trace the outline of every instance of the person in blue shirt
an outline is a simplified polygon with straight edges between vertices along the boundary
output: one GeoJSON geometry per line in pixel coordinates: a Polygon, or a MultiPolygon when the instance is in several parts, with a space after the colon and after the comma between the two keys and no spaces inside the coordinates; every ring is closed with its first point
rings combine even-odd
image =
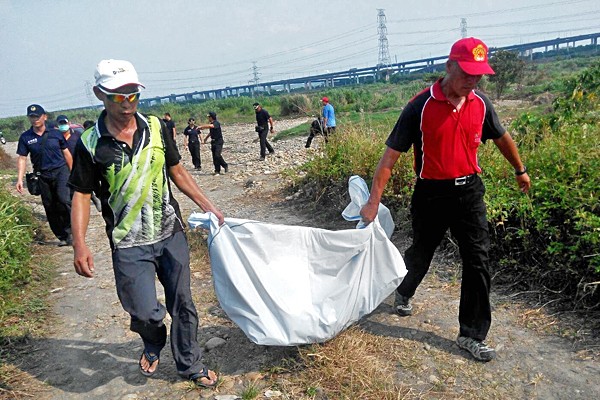
{"type": "Polygon", "coordinates": [[[21,134],[19,138],[17,150],[18,157],[17,164],[18,175],[16,185],[16,189],[19,194],[23,193],[23,181],[27,165],[27,158],[30,154],[34,172],[38,175],[42,201],[51,230],[59,240],[59,246],[66,246],[72,243],[70,214],[71,210],[71,197],[67,183],[72,165],[72,157],[69,151],[67,142],[62,133],[54,129],[50,129],[46,126],[47,116],[42,106],[33,104],[27,107],[27,116],[32,127],[21,134]]]}
{"type": "Polygon", "coordinates": [[[329,102],[328,96],[322,98],[323,110],[322,112],[323,116],[323,123],[325,127],[328,135],[335,132],[336,126],[335,111],[333,106],[329,102]]]}

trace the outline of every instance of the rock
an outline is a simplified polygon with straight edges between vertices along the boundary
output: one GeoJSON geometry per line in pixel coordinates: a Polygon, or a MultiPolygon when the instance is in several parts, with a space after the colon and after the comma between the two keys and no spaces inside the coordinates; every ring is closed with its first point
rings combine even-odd
{"type": "Polygon", "coordinates": [[[223,339],[218,337],[214,337],[210,339],[205,343],[205,348],[209,351],[225,344],[226,340],[223,339]]]}
{"type": "Polygon", "coordinates": [[[266,398],[277,398],[282,396],[282,394],[280,391],[272,390],[266,390],[264,394],[266,398]]]}
{"type": "Polygon", "coordinates": [[[215,395],[214,398],[216,400],[234,400],[241,399],[241,397],[234,395],[224,394],[226,395],[215,395]]]}
{"type": "Polygon", "coordinates": [[[245,374],[244,378],[248,380],[248,381],[255,382],[262,379],[263,377],[263,375],[261,373],[257,372],[251,372],[246,374],[245,374]]]}

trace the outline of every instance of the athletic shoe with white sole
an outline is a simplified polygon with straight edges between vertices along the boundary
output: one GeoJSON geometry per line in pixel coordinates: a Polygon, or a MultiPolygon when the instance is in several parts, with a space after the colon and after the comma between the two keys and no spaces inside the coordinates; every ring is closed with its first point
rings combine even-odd
{"type": "Polygon", "coordinates": [[[496,357],[496,353],[494,349],[488,346],[485,342],[477,340],[473,338],[463,336],[459,336],[456,342],[458,346],[462,349],[467,350],[476,360],[486,362],[490,361],[496,357]]]}
{"type": "Polygon", "coordinates": [[[409,298],[399,294],[396,290],[395,293],[395,299],[394,306],[396,310],[397,313],[401,316],[408,316],[412,315],[412,310],[413,308],[409,301],[410,299],[409,298]]]}

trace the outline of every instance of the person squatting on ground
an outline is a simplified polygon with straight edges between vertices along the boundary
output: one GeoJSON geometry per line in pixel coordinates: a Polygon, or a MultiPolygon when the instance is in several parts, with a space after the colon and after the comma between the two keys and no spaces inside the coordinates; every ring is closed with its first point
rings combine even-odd
{"type": "Polygon", "coordinates": [[[172,136],[158,117],[137,113],[140,91],[143,87],[132,64],[121,60],[103,60],[96,66],[94,94],[105,106],[95,126],[85,131],[77,145],[73,170],[68,183],[75,191],[72,211],[75,272],[85,277],[93,277],[95,268],[93,256],[85,241],[90,211],[89,203],[91,191],[97,191],[102,202],[102,212],[112,252],[112,259],[117,293],[123,307],[131,316],[130,329],[141,336],[144,348],[139,361],[140,372],[147,377],[153,375],[159,366],[160,354],[166,343],[167,331],[163,320],[168,311],[172,319],[170,334],[171,348],[178,374],[195,382],[198,386],[215,387],[218,376],[201,362],[202,351],[197,341],[198,317],[192,298],[190,286],[189,250],[179,206],[172,193],[171,182],[204,211],[215,213],[221,225],[224,221],[221,211],[214,206],[182,164],[172,136]],[[166,307],[158,301],[155,285],[155,274],[164,287],[166,307]]]}
{"type": "Polygon", "coordinates": [[[201,139],[201,133],[199,128],[195,124],[195,118],[189,118],[188,122],[188,126],[184,130],[184,144],[188,147],[192,160],[193,165],[196,170],[201,170],[201,157],[200,153],[201,139]]]}
{"type": "Polygon", "coordinates": [[[489,361],[495,357],[495,350],[484,343],[491,324],[490,283],[488,252],[490,243],[484,196],[485,188],[478,175],[481,171],[477,157],[477,149],[482,142],[491,139],[514,169],[518,186],[524,194],[530,189],[530,179],[513,140],[508,132],[502,127],[492,104],[476,87],[483,75],[495,73],[488,63],[488,48],[480,39],[466,38],[458,41],[452,46],[444,77],[412,98],[402,112],[386,143],[387,147],[374,174],[370,198],[361,211],[362,219],[368,223],[375,219],[382,194],[401,152],[407,152],[412,145],[414,152],[414,167],[417,177],[411,203],[413,242],[404,255],[408,273],[396,291],[395,308],[400,315],[411,315],[412,307],[409,301],[427,272],[436,249],[448,228],[457,240],[463,265],[459,317],[460,332],[457,341],[459,347],[468,351],[479,361],[489,361]]]}
{"type": "Polygon", "coordinates": [[[198,129],[209,129],[209,133],[204,137],[204,144],[211,137],[211,150],[214,167],[214,174],[218,176],[221,172],[221,167],[223,167],[223,172],[228,173],[228,165],[222,157],[222,152],[224,141],[220,123],[217,119],[216,113],[211,111],[207,114],[208,124],[202,125],[198,129]]]}
{"type": "Polygon", "coordinates": [[[328,97],[323,97],[322,100],[323,107],[322,111],[323,121],[327,135],[335,133],[336,126],[335,111],[333,106],[329,102],[328,97]]]}
{"type": "Polygon", "coordinates": [[[312,142],[315,136],[319,135],[323,136],[326,143],[328,142],[327,133],[324,127],[322,116],[318,116],[317,119],[313,120],[310,127],[309,135],[305,144],[305,148],[310,148],[312,142]]]}
{"type": "Polygon", "coordinates": [[[260,159],[262,162],[265,158],[267,149],[269,154],[273,154],[274,150],[270,143],[268,142],[267,138],[269,131],[272,133],[274,132],[274,125],[273,120],[269,113],[258,103],[254,103],[253,106],[255,111],[256,117],[256,124],[257,122],[256,130],[258,134],[260,143],[260,159]]]}
{"type": "Polygon", "coordinates": [[[71,222],[70,218],[71,206],[71,197],[67,182],[72,164],[72,157],[64,136],[57,130],[46,127],[47,115],[42,106],[33,104],[27,107],[27,114],[31,127],[20,135],[16,152],[18,156],[17,163],[17,176],[16,189],[18,193],[23,194],[23,181],[27,164],[27,156],[30,155],[34,173],[38,174],[38,179],[42,201],[50,228],[59,241],[59,246],[66,246],[71,244],[71,222]]]}

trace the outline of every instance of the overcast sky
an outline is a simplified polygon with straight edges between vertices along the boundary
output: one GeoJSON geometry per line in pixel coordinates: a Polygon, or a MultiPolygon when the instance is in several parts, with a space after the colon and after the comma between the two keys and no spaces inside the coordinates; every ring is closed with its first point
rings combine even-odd
{"type": "Polygon", "coordinates": [[[481,0],[477,1],[423,0],[416,1],[386,0],[294,0],[22,0],[0,0],[0,117],[23,115],[28,104],[39,103],[49,111],[100,103],[90,93],[95,67],[101,59],[125,59],[133,63],[147,89],[142,96],[149,97],[246,84],[253,79],[253,61],[262,82],[320,73],[377,65],[379,52],[377,8],[384,9],[391,62],[407,61],[423,57],[446,55],[452,43],[461,37],[461,19],[466,18],[468,36],[480,37],[491,47],[600,32],[600,0],[481,0]]]}

